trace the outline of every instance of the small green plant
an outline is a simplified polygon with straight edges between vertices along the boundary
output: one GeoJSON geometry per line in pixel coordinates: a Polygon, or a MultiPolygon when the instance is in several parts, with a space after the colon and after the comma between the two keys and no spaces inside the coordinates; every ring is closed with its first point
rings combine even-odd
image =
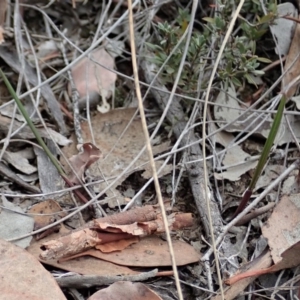
{"type": "MultiPolygon", "coordinates": [[[[254,77],[264,75],[260,68],[262,63],[267,63],[271,62],[268,58],[260,57],[256,54],[256,44],[264,35],[268,31],[269,25],[275,20],[276,14],[276,3],[269,3],[268,6],[269,11],[267,15],[263,13],[259,2],[251,0],[246,0],[245,7],[251,11],[251,18],[241,16],[238,24],[227,45],[223,54],[223,58],[219,66],[217,80],[228,83],[230,82],[237,87],[241,87],[248,83],[255,84],[254,77]]],[[[200,72],[208,74],[211,67],[210,60],[215,58],[223,40],[231,18],[232,10],[232,1],[225,1],[220,12],[216,12],[214,18],[209,17],[203,18],[204,24],[202,31],[194,29],[184,67],[182,71],[178,87],[185,93],[192,96],[197,91],[200,72]]],[[[164,65],[161,78],[166,85],[172,85],[177,74],[186,40],[183,40],[178,46],[178,43],[188,25],[190,18],[187,11],[179,9],[177,17],[174,24],[166,22],[158,24],[156,34],[153,43],[146,44],[155,54],[154,62],[159,68],[164,65]],[[175,51],[172,50],[176,47],[175,51]]],[[[206,82],[204,81],[201,88],[206,88],[206,82]]]]}
{"type": "MultiPolygon", "coordinates": [[[[159,37],[159,43],[147,43],[148,48],[154,52],[155,56],[154,63],[160,68],[165,62],[180,39],[189,22],[189,17],[185,11],[180,10],[177,20],[177,25],[174,26],[166,22],[158,24],[157,29],[159,37]]],[[[188,51],[187,58],[179,83],[179,87],[186,91],[197,90],[197,83],[199,72],[201,65],[201,57],[205,56],[208,50],[207,45],[207,38],[204,34],[200,34],[197,30],[192,35],[190,46],[188,51]]],[[[184,40],[182,42],[169,59],[164,68],[162,74],[162,79],[166,85],[174,82],[182,56],[184,47],[184,40]]]]}

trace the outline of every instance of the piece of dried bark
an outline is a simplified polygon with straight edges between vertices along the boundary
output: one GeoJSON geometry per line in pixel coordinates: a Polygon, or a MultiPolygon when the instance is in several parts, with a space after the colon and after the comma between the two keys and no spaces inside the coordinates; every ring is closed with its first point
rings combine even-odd
{"type": "Polygon", "coordinates": [[[122,212],[117,213],[113,215],[104,217],[90,222],[79,228],[75,231],[80,230],[86,228],[93,228],[94,224],[94,222],[98,220],[104,223],[106,222],[107,223],[119,225],[123,225],[130,224],[136,222],[145,222],[150,221],[156,219],[157,215],[160,211],[160,207],[153,205],[146,205],[142,207],[136,207],[128,211],[122,212]]]}
{"type": "Polygon", "coordinates": [[[44,239],[39,241],[33,240],[32,244],[27,248],[27,251],[36,258],[40,260],[44,264],[60,269],[70,272],[74,272],[79,274],[88,275],[92,274],[100,276],[107,276],[130,275],[139,274],[139,272],[134,271],[126,267],[119,266],[115,264],[105,261],[89,256],[82,257],[77,259],[60,262],[56,260],[49,260],[45,261],[40,259],[40,246],[46,241],[52,240],[60,237],[65,230],[63,227],[60,229],[60,233],[55,233],[50,236],[45,237],[44,239]]]}
{"type": "MultiPolygon", "coordinates": [[[[40,256],[43,260],[66,257],[86,250],[94,247],[99,244],[103,244],[114,241],[131,238],[137,236],[143,236],[150,235],[154,233],[160,233],[164,232],[164,227],[163,222],[159,208],[154,206],[145,206],[145,207],[132,210],[125,213],[116,214],[117,218],[111,218],[109,223],[107,218],[101,218],[90,222],[82,228],[72,232],[55,240],[44,243],[41,247],[42,251],[40,256]],[[123,225],[117,225],[115,221],[119,222],[123,225]],[[106,234],[111,233],[111,235],[106,234]]],[[[187,227],[192,226],[193,222],[192,214],[188,213],[183,214],[179,213],[173,213],[168,216],[168,225],[171,230],[176,230],[187,227]]]]}
{"type": "Polygon", "coordinates": [[[41,258],[47,260],[51,259],[55,259],[68,256],[73,255],[91,248],[95,247],[96,245],[103,244],[128,238],[132,238],[132,235],[125,233],[119,233],[117,234],[98,232],[96,230],[88,229],[83,229],[85,230],[75,232],[54,240],[49,241],[45,243],[41,246],[42,251],[41,258]]]}
{"type": "MultiPolygon", "coordinates": [[[[41,248],[41,258],[45,260],[52,259],[57,259],[70,256],[92,248],[98,245],[130,238],[137,236],[144,236],[159,233],[165,232],[162,218],[158,215],[157,219],[151,221],[139,223],[135,222],[127,225],[115,225],[101,222],[100,219],[94,221],[94,225],[92,229],[87,228],[79,231],[73,232],[67,235],[51,241],[44,243],[41,248]]],[[[181,229],[192,225],[192,214],[186,214],[173,214],[168,217],[169,228],[172,230],[181,229]]]]}

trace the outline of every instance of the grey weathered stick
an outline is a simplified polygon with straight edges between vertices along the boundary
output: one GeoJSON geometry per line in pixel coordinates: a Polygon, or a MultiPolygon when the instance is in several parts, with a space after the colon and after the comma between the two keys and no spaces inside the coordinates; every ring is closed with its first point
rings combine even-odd
{"type": "MultiPolygon", "coordinates": [[[[202,163],[198,161],[202,160],[202,153],[199,144],[195,144],[188,148],[187,161],[193,161],[193,163],[185,165],[188,174],[189,180],[198,211],[204,227],[206,235],[209,236],[210,234],[208,223],[206,202],[204,196],[203,170],[202,163]]],[[[173,101],[168,111],[167,116],[168,121],[171,123],[174,134],[177,139],[181,139],[180,145],[184,146],[189,143],[192,143],[197,140],[192,130],[187,138],[186,134],[182,138],[182,134],[185,130],[187,124],[183,110],[180,104],[180,99],[174,97],[173,101]]],[[[150,90],[161,109],[164,110],[169,97],[168,95],[168,91],[164,85],[159,83],[157,78],[152,85],[154,88],[150,90]],[[158,87],[161,91],[154,89],[158,87]],[[167,92],[163,92],[164,89],[167,92]]],[[[216,201],[211,201],[211,208],[213,219],[213,225],[215,233],[218,236],[223,227],[222,220],[216,201]]],[[[141,66],[143,70],[146,82],[150,84],[153,81],[155,73],[153,72],[155,68],[151,62],[149,62],[149,56],[147,60],[143,60],[141,66]]]]}
{"type": "Polygon", "coordinates": [[[77,275],[79,274],[68,276],[64,276],[55,278],[59,286],[63,288],[88,288],[94,286],[110,285],[115,282],[120,281],[133,281],[131,282],[139,281],[143,281],[155,277],[158,271],[157,269],[153,269],[155,270],[134,275],[111,276],[88,275],[77,275]]]}

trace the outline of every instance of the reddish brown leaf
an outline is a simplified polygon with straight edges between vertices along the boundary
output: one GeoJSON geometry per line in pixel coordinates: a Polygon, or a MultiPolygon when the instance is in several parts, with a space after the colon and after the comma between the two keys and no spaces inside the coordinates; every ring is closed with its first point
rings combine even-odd
{"type": "Polygon", "coordinates": [[[104,253],[108,253],[116,251],[120,251],[135,243],[137,243],[139,242],[139,238],[137,237],[133,237],[129,239],[125,239],[114,242],[112,242],[100,245],[96,245],[98,246],[94,247],[104,253]]]}
{"type": "MultiPolygon", "coordinates": [[[[34,230],[36,230],[50,224],[63,217],[66,216],[66,212],[63,212],[61,207],[60,206],[55,200],[50,199],[45,201],[44,201],[37,204],[32,207],[28,212],[31,214],[41,214],[39,215],[33,215],[34,221],[34,230]]],[[[42,233],[37,235],[36,238],[38,239],[46,236],[53,232],[57,231],[60,227],[60,225],[51,228],[51,230],[42,233]]]]}
{"type": "Polygon", "coordinates": [[[101,152],[96,146],[91,143],[86,143],[82,145],[83,151],[83,152],[76,155],[72,156],[69,160],[75,172],[70,180],[75,184],[79,184],[80,180],[84,181],[84,173],[88,168],[88,167],[102,157],[101,152]]]}

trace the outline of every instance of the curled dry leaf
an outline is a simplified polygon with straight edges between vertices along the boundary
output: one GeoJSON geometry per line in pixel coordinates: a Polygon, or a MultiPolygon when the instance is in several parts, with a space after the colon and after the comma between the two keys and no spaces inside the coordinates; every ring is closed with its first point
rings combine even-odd
{"type": "MultiPolygon", "coordinates": [[[[247,133],[252,132],[253,135],[268,138],[273,121],[270,115],[267,117],[259,112],[245,111],[245,106],[239,101],[237,101],[237,92],[231,87],[226,92],[221,90],[217,97],[216,102],[217,105],[214,106],[214,113],[215,119],[219,127],[223,127],[226,123],[226,132],[240,132],[247,133]]],[[[294,141],[294,137],[290,132],[286,119],[283,119],[281,123],[275,139],[275,144],[282,145],[294,141]]],[[[300,137],[300,118],[296,115],[287,115],[288,123],[293,124],[294,135],[299,139],[300,137]]]]}
{"type": "Polygon", "coordinates": [[[90,165],[97,161],[98,159],[102,157],[101,152],[96,146],[91,143],[86,143],[82,145],[83,150],[84,151],[80,153],[71,157],[69,160],[74,170],[72,178],[69,180],[75,184],[79,184],[80,180],[84,181],[84,173],[90,165]]]}
{"type": "Polygon", "coordinates": [[[98,291],[88,298],[88,300],[129,300],[127,299],[136,300],[163,300],[155,292],[150,289],[144,284],[138,282],[136,283],[131,282],[127,281],[120,281],[116,282],[107,288],[98,291]]]}
{"type": "Polygon", "coordinates": [[[37,171],[37,168],[29,163],[28,159],[24,157],[23,156],[21,152],[15,152],[5,151],[3,155],[3,159],[8,163],[12,165],[18,170],[24,173],[25,174],[29,175],[37,171]]]}
{"type": "MultiPolygon", "coordinates": [[[[37,130],[41,136],[41,137],[52,140],[52,139],[58,144],[61,146],[65,146],[69,145],[73,142],[72,141],[68,139],[61,134],[57,132],[50,128],[47,128],[47,130],[43,128],[37,128],[37,130]]],[[[17,138],[24,139],[35,139],[35,137],[28,125],[24,127],[24,123],[17,120],[14,120],[12,127],[12,131],[18,133],[13,137],[17,138]]],[[[0,115],[0,133],[7,135],[10,129],[11,123],[12,125],[12,120],[11,118],[0,115]]]]}
{"type": "MultiPolygon", "coordinates": [[[[102,99],[104,108],[102,112],[106,112],[109,110],[109,106],[106,102],[106,99],[110,98],[114,90],[115,83],[117,76],[115,72],[109,71],[114,69],[114,58],[109,54],[102,48],[97,48],[91,53],[89,57],[83,58],[72,70],[72,74],[75,86],[81,98],[87,97],[88,94],[91,97],[96,93],[100,95],[102,99]]],[[[69,92],[71,95],[71,87],[69,84],[69,92]]]]}

